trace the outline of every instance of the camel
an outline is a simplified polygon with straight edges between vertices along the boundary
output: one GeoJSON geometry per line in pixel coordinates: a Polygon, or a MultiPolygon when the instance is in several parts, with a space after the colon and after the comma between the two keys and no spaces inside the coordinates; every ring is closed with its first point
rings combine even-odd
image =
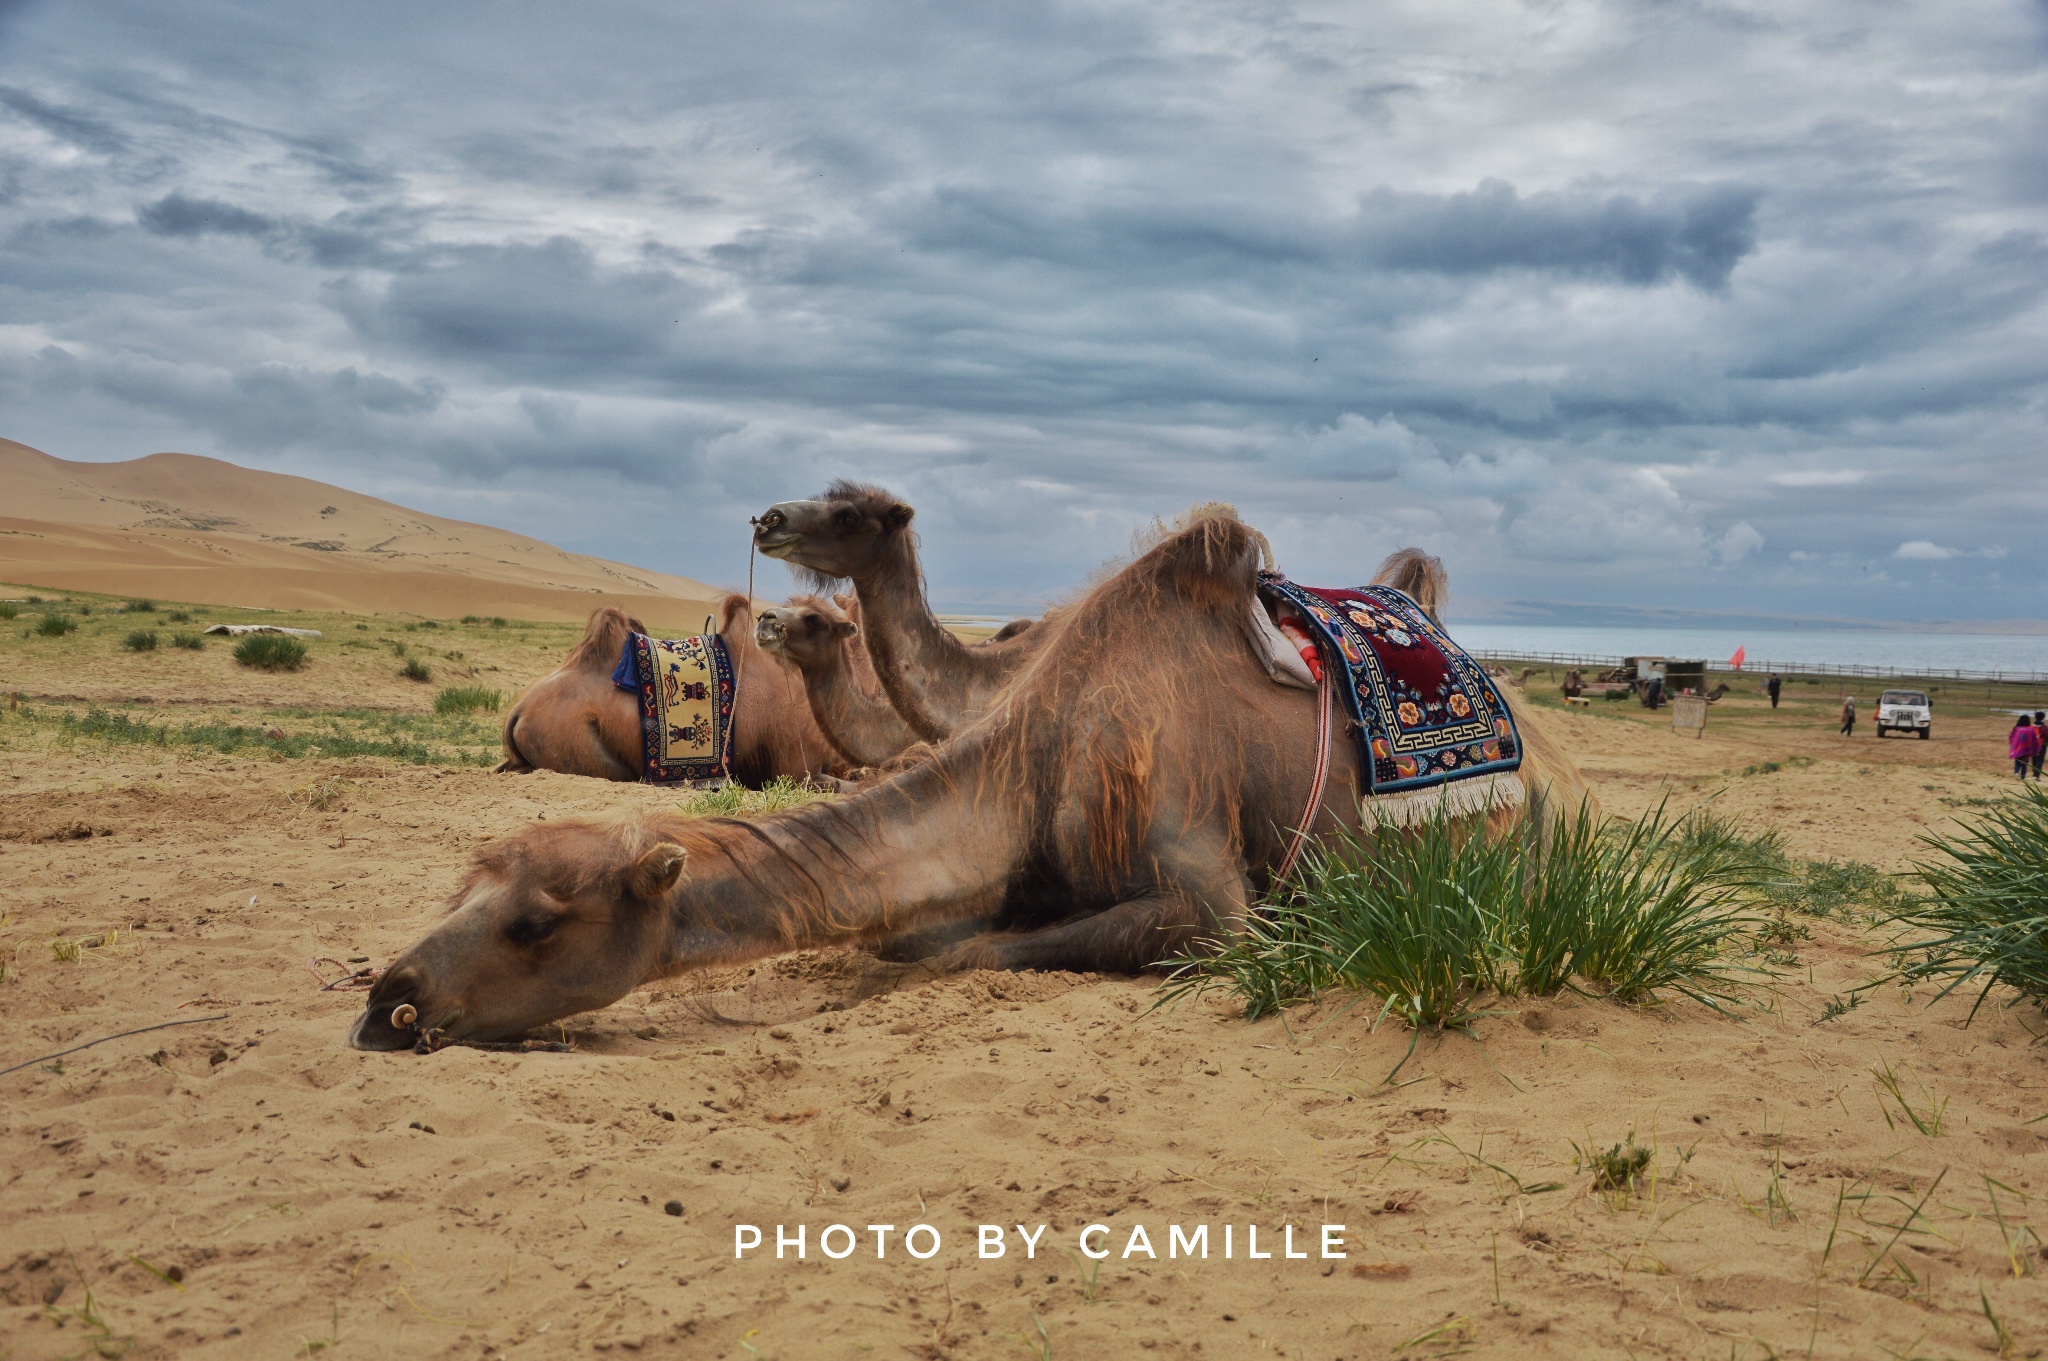
{"type": "MultiPolygon", "coordinates": [[[[1298,827],[1322,839],[1343,831],[1369,836],[1355,741],[1340,723],[1328,728],[1328,780],[1313,807],[1320,708],[1328,693],[1275,685],[1264,666],[1248,612],[1259,558],[1252,530],[1233,517],[1216,514],[1173,534],[1039,628],[1039,648],[998,702],[920,763],[848,796],[749,821],[658,816],[617,823],[543,823],[479,851],[444,917],[380,976],[349,1036],[358,1049],[411,1048],[421,1037],[485,1043],[612,1002],[646,982],[707,966],[990,918],[991,929],[945,950],[933,967],[1139,972],[1205,941],[1230,937],[1273,880],[1298,827]]],[[[1503,696],[1520,720],[1524,762],[1508,779],[1549,808],[1578,808],[1588,793],[1575,768],[1514,698],[1503,696]]],[[[1518,809],[1472,815],[1503,831],[1518,809]]]]}
{"type": "Polygon", "coordinates": [[[790,563],[822,589],[832,582],[850,578],[861,607],[868,653],[891,704],[919,739],[938,743],[987,709],[1018,669],[1044,646],[1050,630],[1017,620],[985,642],[969,646],[943,627],[928,608],[911,525],[914,509],[879,488],[842,481],[832,484],[821,499],[779,503],[755,519],[755,546],[763,553],[790,563]]]}
{"type": "Polygon", "coordinates": [[[763,651],[787,661],[801,673],[811,713],[821,731],[843,757],[857,767],[880,767],[920,740],[882,696],[866,692],[859,682],[860,627],[832,605],[815,596],[798,596],[784,606],[764,610],[756,623],[756,640],[763,651]]]}
{"type": "MultiPolygon", "coordinates": [[[[608,605],[592,612],[583,638],[556,670],[534,684],[513,704],[501,730],[506,759],[495,769],[517,774],[542,769],[625,782],[640,780],[642,768],[641,718],[637,696],[614,686],[611,678],[629,632],[647,632],[639,621],[608,605]]],[[[801,780],[839,774],[845,766],[810,715],[799,674],[755,646],[753,610],[744,596],[732,592],[720,601],[718,629],[733,659],[737,686],[733,716],[732,778],[754,789],[782,775],[801,780]]]]}

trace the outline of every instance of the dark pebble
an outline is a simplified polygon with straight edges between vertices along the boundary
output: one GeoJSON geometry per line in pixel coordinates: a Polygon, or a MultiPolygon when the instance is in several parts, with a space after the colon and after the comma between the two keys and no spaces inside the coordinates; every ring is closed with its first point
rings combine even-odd
{"type": "Polygon", "coordinates": [[[667,1215],[679,1217],[683,1214],[684,1208],[680,1201],[672,1199],[665,1203],[663,1209],[667,1215]]]}

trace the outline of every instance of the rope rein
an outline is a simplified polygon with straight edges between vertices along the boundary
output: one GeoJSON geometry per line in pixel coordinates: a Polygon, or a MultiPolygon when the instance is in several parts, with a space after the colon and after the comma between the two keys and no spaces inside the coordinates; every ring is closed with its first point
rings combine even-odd
{"type": "Polygon", "coordinates": [[[1309,839],[1312,827],[1323,800],[1329,769],[1329,751],[1332,721],[1331,684],[1327,669],[1325,675],[1318,683],[1318,706],[1315,763],[1310,792],[1304,812],[1271,883],[1282,884],[1292,872],[1309,839]]]}

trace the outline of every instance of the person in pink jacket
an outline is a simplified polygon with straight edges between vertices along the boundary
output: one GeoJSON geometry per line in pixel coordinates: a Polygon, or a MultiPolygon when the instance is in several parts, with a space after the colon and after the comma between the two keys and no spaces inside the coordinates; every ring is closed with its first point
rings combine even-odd
{"type": "Polygon", "coordinates": [[[2034,758],[2043,751],[2042,730],[2034,726],[2029,716],[2022,713],[2009,735],[2008,753],[2014,764],[2014,773],[2024,781],[2034,758]]]}

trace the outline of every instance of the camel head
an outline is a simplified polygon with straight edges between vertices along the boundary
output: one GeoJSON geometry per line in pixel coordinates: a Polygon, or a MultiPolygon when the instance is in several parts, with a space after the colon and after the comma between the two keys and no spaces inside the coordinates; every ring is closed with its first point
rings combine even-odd
{"type": "Polygon", "coordinates": [[[879,488],[842,481],[834,483],[820,499],[779,503],[754,519],[754,543],[763,554],[789,562],[822,582],[851,578],[858,580],[902,544],[915,511],[879,488]]]}
{"type": "Polygon", "coordinates": [[[348,1036],[352,1047],[368,1050],[407,1049],[431,1031],[448,1040],[491,1041],[507,1039],[558,1018],[608,1005],[657,974],[669,932],[665,902],[683,875],[688,852],[647,828],[573,824],[540,824],[480,852],[442,920],[380,975],[348,1036]]]}
{"type": "Polygon", "coordinates": [[[756,618],[755,640],[763,651],[782,657],[806,671],[834,663],[847,639],[857,636],[860,629],[832,606],[815,597],[796,597],[786,605],[765,610],[756,618]]]}

